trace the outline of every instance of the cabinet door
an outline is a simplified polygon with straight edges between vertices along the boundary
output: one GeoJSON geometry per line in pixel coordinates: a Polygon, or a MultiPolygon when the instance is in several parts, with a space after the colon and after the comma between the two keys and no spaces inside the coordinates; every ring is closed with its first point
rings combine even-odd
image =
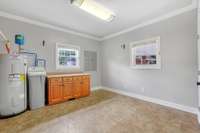
{"type": "Polygon", "coordinates": [[[90,77],[88,76],[83,76],[82,79],[82,96],[88,96],[90,93],[90,77]]]}
{"type": "Polygon", "coordinates": [[[63,80],[63,99],[66,100],[73,98],[73,86],[71,85],[73,85],[72,81],[72,77],[64,77],[63,80]]]}
{"type": "Polygon", "coordinates": [[[62,99],[62,86],[63,86],[62,82],[62,78],[52,78],[50,79],[49,80],[49,89],[48,87],[49,95],[49,104],[60,103],[58,102],[62,101],[63,97],[62,99]]]}
{"type": "Polygon", "coordinates": [[[78,76],[77,77],[73,77],[73,94],[74,98],[78,98],[81,97],[82,83],[82,78],[78,76]]]}

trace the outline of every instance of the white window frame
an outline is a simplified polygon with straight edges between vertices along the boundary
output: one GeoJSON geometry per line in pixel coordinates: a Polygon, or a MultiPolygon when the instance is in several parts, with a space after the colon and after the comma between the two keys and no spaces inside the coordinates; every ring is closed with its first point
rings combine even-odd
{"type": "Polygon", "coordinates": [[[130,43],[130,64],[131,68],[136,69],[161,69],[161,62],[160,47],[160,36],[156,37],[155,37],[148,39],[143,40],[130,43]],[[148,44],[148,42],[153,42],[151,41],[156,41],[157,44],[156,47],[157,45],[156,50],[157,48],[156,55],[156,64],[144,65],[136,65],[135,61],[134,63],[135,59],[135,54],[133,50],[132,49],[137,46],[148,44]]]}
{"type": "Polygon", "coordinates": [[[56,70],[61,70],[76,69],[80,69],[80,47],[78,46],[73,45],[69,44],[60,43],[56,43],[56,70]],[[78,52],[77,65],[75,66],[60,66],[59,63],[59,50],[57,49],[62,48],[72,50],[77,50],[78,52]]]}

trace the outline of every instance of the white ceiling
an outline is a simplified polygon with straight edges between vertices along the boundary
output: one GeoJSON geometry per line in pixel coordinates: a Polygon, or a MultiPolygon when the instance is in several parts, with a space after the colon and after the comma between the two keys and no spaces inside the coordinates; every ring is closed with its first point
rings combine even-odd
{"type": "Polygon", "coordinates": [[[101,38],[119,32],[123,30],[137,25],[144,22],[158,17],[167,14],[171,12],[191,5],[193,0],[95,0],[112,10],[116,14],[116,18],[111,22],[107,22],[99,19],[71,5],[70,4],[70,0],[0,0],[0,11],[1,11],[31,19],[61,27],[71,30],[101,38]]]}

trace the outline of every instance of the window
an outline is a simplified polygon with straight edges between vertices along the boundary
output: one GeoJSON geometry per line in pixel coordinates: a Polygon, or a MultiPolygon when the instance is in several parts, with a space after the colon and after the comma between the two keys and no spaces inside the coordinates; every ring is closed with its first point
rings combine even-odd
{"type": "Polygon", "coordinates": [[[63,69],[76,68],[80,68],[80,64],[79,59],[80,49],[79,47],[63,44],[57,44],[56,47],[56,68],[59,69],[63,69]]]}
{"type": "Polygon", "coordinates": [[[131,43],[131,67],[135,69],[160,69],[161,67],[160,46],[160,37],[154,37],[156,38],[148,39],[131,43]]]}

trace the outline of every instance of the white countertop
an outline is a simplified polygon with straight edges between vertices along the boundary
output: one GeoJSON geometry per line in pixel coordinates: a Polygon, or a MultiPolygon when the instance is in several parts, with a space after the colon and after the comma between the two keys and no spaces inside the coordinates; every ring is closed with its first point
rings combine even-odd
{"type": "Polygon", "coordinates": [[[65,77],[78,76],[91,75],[88,73],[47,73],[47,78],[61,77],[65,77]]]}

